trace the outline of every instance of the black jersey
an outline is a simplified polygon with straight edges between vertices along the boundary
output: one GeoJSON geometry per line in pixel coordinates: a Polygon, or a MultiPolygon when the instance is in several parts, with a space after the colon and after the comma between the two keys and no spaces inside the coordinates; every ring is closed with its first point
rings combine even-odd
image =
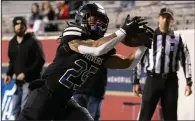
{"type": "Polygon", "coordinates": [[[85,29],[81,27],[73,25],[71,25],[64,29],[61,43],[60,44],[57,49],[56,56],[52,63],[51,63],[45,71],[43,75],[43,77],[46,81],[46,83],[49,89],[54,90],[59,86],[63,85],[66,89],[71,90],[71,93],[75,93],[74,92],[77,88],[81,86],[81,84],[90,78],[93,78],[94,75],[96,75],[100,67],[102,67],[104,62],[106,61],[109,56],[115,53],[115,49],[114,49],[103,55],[97,57],[86,54],[85,55],[72,51],[67,43],[75,39],[85,40],[89,39],[87,35],[87,33],[85,29]]]}

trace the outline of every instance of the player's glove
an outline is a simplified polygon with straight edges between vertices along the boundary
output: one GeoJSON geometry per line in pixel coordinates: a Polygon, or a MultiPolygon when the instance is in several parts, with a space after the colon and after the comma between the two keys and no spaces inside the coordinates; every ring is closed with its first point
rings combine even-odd
{"type": "Polygon", "coordinates": [[[121,28],[126,31],[127,35],[132,36],[132,37],[136,34],[138,33],[145,32],[145,29],[143,28],[139,28],[142,26],[147,24],[148,22],[145,21],[142,17],[138,16],[134,17],[135,18],[130,19],[130,15],[128,14],[122,27],[121,28]]]}

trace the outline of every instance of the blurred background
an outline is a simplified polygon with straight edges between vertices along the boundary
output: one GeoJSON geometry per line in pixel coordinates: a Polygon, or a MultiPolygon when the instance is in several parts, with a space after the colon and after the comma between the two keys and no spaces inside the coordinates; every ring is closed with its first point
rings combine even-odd
{"type": "MultiPolygon", "coordinates": [[[[12,20],[15,16],[24,16],[28,21],[28,31],[34,32],[41,41],[43,45],[44,52],[46,56],[46,63],[44,66],[44,70],[48,65],[53,60],[58,43],[57,44],[56,40],[64,29],[66,25],[66,21],[73,21],[76,10],[83,4],[88,3],[100,3],[106,10],[108,16],[110,20],[107,34],[111,33],[118,29],[128,13],[132,17],[137,15],[142,16],[147,19],[148,25],[155,29],[158,25],[158,16],[159,12],[162,7],[167,6],[173,9],[175,18],[172,28],[177,31],[181,33],[189,46],[190,51],[192,60],[192,67],[194,67],[194,33],[195,13],[195,1],[100,1],[78,0],[66,0],[64,1],[2,1],[2,72],[2,80],[4,75],[7,70],[8,62],[7,52],[9,40],[13,37],[14,33],[13,29],[12,20]]],[[[106,88],[107,90],[105,98],[103,104],[101,115],[101,120],[134,120],[137,118],[140,106],[141,97],[134,97],[132,91],[132,87],[133,71],[126,69],[128,70],[109,70],[108,75],[108,83],[106,88]]],[[[181,80],[181,84],[180,89],[181,93],[179,99],[178,119],[183,120],[187,119],[194,120],[194,94],[187,98],[184,97],[184,85],[185,81],[182,70],[179,75],[181,80]]],[[[14,81],[6,87],[2,82],[2,120],[11,119],[11,97],[14,91],[14,81]]],[[[161,119],[160,112],[160,106],[158,106],[154,115],[152,119],[161,119]]],[[[119,53],[123,49],[127,49],[128,52],[131,49],[117,45],[119,53]]],[[[145,81],[145,77],[143,73],[143,77],[141,80],[141,84],[144,85],[145,81]]],[[[192,70],[194,75],[194,68],[192,70]]],[[[194,87],[192,92],[194,93],[194,87]]]]}
{"type": "Polygon", "coordinates": [[[3,25],[2,31],[3,37],[13,33],[12,24],[10,24],[14,16],[24,16],[28,19],[29,28],[33,29],[35,26],[34,31],[39,34],[50,35],[58,35],[64,29],[65,25],[65,21],[73,21],[76,10],[83,4],[89,2],[95,2],[99,3],[104,6],[110,19],[108,32],[116,30],[120,26],[121,22],[126,16],[129,12],[132,16],[139,15],[144,17],[149,21],[148,25],[154,28],[157,26],[157,17],[159,13],[160,8],[164,6],[171,7],[174,11],[175,17],[175,21],[172,27],[176,30],[183,29],[193,29],[194,21],[194,1],[99,1],[77,0],[67,0],[63,1],[49,1],[51,2],[45,1],[24,1],[20,2],[16,1],[2,1],[2,27],[3,25]],[[36,20],[40,20],[46,25],[41,25],[41,28],[34,25],[36,20]],[[36,28],[40,28],[42,30],[37,30],[36,28]],[[61,9],[64,9],[63,14],[61,9]]]}

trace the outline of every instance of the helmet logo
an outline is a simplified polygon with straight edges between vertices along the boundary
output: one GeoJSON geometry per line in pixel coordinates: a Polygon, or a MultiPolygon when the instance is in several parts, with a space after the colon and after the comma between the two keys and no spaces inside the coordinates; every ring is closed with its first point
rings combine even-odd
{"type": "Polygon", "coordinates": [[[21,23],[21,20],[17,20],[16,23],[19,24],[21,23]]]}

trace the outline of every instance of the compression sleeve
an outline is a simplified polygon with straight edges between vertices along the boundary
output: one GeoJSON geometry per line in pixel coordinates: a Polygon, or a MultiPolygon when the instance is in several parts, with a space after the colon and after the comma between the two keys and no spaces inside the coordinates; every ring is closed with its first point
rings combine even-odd
{"type": "Polygon", "coordinates": [[[98,56],[102,55],[106,53],[115,47],[117,43],[121,41],[125,38],[126,34],[126,33],[121,27],[120,29],[115,32],[115,34],[118,36],[114,38],[107,42],[103,44],[98,47],[92,47],[81,45],[78,46],[78,49],[81,54],[89,54],[93,56],[98,56]]]}
{"type": "Polygon", "coordinates": [[[136,51],[135,56],[135,57],[129,68],[130,69],[134,69],[139,62],[143,56],[147,48],[148,47],[143,46],[139,46],[136,51]]]}

